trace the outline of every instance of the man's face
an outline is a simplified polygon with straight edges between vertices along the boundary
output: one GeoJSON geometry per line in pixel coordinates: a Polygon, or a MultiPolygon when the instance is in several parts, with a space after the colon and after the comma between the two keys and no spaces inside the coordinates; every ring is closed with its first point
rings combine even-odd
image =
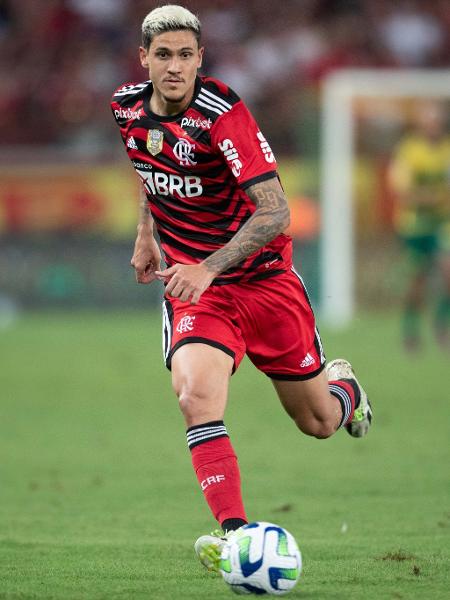
{"type": "Polygon", "coordinates": [[[444,105],[438,102],[429,101],[421,104],[418,111],[417,118],[418,124],[421,131],[425,136],[433,140],[437,140],[445,134],[446,130],[446,115],[444,105]]]}
{"type": "Polygon", "coordinates": [[[197,41],[192,31],[188,30],[166,32],[154,37],[148,50],[140,47],[140,57],[142,66],[148,68],[154,89],[159,93],[166,102],[175,103],[181,103],[193,90],[198,69],[202,64],[203,48],[199,48],[197,41]]]}

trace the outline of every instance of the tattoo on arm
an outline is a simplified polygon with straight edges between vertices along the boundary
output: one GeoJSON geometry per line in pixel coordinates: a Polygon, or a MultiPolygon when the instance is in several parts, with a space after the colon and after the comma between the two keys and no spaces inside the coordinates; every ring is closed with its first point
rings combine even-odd
{"type": "Polygon", "coordinates": [[[139,225],[153,225],[153,220],[150,208],[149,208],[146,194],[142,184],[140,184],[139,191],[139,225]]]}
{"type": "Polygon", "coordinates": [[[271,241],[279,234],[284,231],[289,224],[289,208],[283,191],[277,177],[267,181],[255,184],[247,189],[246,193],[255,204],[257,209],[244,225],[223,248],[215,252],[205,260],[203,264],[213,271],[220,273],[235,265],[271,241]]]}

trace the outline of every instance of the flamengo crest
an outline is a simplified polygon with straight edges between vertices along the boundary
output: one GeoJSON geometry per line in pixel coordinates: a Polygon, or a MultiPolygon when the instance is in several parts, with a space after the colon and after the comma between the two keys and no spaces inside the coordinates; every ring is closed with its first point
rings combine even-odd
{"type": "Polygon", "coordinates": [[[194,324],[193,322],[195,318],[195,316],[192,317],[187,315],[182,317],[176,328],[176,330],[180,333],[185,333],[193,330],[194,324]]]}
{"type": "Polygon", "coordinates": [[[195,144],[191,144],[188,140],[183,138],[179,138],[173,149],[174,154],[179,161],[180,166],[187,166],[191,165],[193,166],[198,163],[194,160],[195,156],[194,154],[195,144]]]}
{"type": "Polygon", "coordinates": [[[151,155],[155,156],[161,152],[163,147],[164,133],[161,131],[156,129],[152,129],[148,131],[147,140],[147,149],[151,155]]]}

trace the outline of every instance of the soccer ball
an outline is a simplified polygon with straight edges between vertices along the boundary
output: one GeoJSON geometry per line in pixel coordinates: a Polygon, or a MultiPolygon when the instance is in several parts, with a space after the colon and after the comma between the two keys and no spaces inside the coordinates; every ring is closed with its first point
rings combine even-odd
{"type": "Polygon", "coordinates": [[[256,522],[245,525],[229,537],[222,550],[220,562],[220,571],[225,581],[236,594],[264,594],[283,595],[290,591],[296,584],[299,578],[302,564],[301,555],[295,539],[288,531],[277,525],[266,522],[256,522]]]}

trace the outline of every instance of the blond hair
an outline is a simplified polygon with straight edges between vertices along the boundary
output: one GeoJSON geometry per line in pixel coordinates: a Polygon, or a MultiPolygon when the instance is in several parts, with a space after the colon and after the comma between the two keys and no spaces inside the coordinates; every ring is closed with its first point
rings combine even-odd
{"type": "Polygon", "coordinates": [[[148,49],[154,37],[166,31],[187,30],[191,30],[194,34],[200,45],[201,24],[198,18],[187,9],[181,6],[168,4],[154,9],[144,18],[142,25],[142,44],[144,48],[148,49]]]}

